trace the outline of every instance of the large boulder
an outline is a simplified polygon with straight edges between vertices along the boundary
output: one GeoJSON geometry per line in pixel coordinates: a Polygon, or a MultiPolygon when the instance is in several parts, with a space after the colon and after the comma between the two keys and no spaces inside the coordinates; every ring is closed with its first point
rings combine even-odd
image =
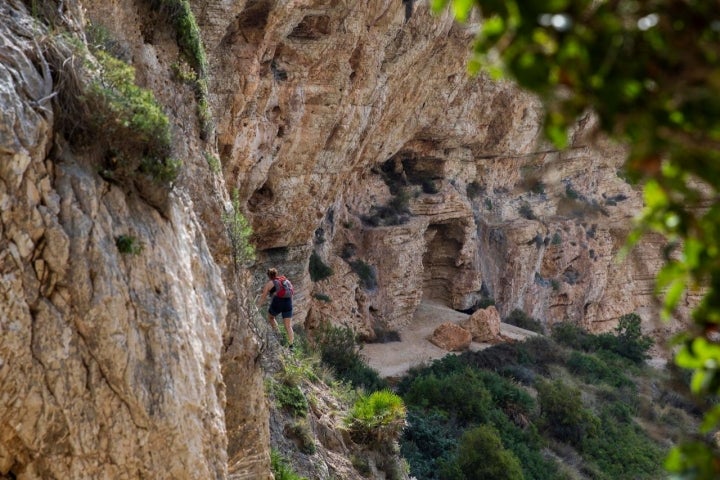
{"type": "Polygon", "coordinates": [[[446,322],[437,327],[429,339],[432,343],[441,348],[448,351],[461,351],[468,348],[472,340],[471,333],[455,323],[450,322],[446,322]]]}
{"type": "Polygon", "coordinates": [[[462,323],[462,327],[471,333],[473,340],[479,342],[486,342],[498,339],[500,334],[500,317],[498,312],[494,305],[484,309],[480,309],[474,312],[467,320],[462,323]]]}

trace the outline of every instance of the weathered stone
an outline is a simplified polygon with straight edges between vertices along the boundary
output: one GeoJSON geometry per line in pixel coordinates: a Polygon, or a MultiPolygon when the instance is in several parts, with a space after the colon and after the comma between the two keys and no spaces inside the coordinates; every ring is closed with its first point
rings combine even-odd
{"type": "MultiPolygon", "coordinates": [[[[594,117],[586,117],[571,131],[570,148],[559,153],[542,142],[540,102],[508,83],[466,76],[467,47],[476,26],[455,25],[449,12],[434,16],[425,2],[415,2],[412,17],[406,22],[404,5],[396,0],[358,2],[264,2],[195,0],[191,2],[207,52],[210,113],[217,127],[206,143],[200,136],[195,91],[169,74],[182,54],[172,22],[147,1],[64,0],[57,13],[70,32],[81,32],[87,20],[106,28],[136,69],[139,85],[151,89],[172,120],[174,155],[185,163],[175,191],[166,195],[149,182],[141,187],[166,199],[161,213],[137,194],[139,182],[120,188],[96,175],[104,154],[91,145],[71,145],[57,125],[51,102],[55,88],[48,64],[53,38],[18,0],[0,0],[0,39],[0,337],[0,476],[15,465],[28,478],[206,478],[269,479],[269,422],[256,341],[249,326],[257,314],[250,306],[269,265],[287,272],[297,288],[295,322],[346,324],[368,339],[378,327],[396,331],[409,324],[423,298],[461,310],[493,297],[498,310],[477,337],[493,340],[498,319],[518,307],[547,324],[569,320],[599,332],[612,328],[621,314],[636,311],[647,319],[656,313],[652,279],[662,261],[662,239],[650,236],[619,266],[613,260],[643,199],[616,173],[626,150],[595,135],[594,117]],[[252,224],[259,258],[251,271],[235,262],[225,219],[236,188],[239,208],[252,224]],[[334,270],[333,276],[313,284],[306,265],[313,250],[334,270]],[[143,247],[141,254],[121,253],[115,242],[119,235],[132,235],[143,247]],[[207,153],[222,159],[220,173],[208,169],[207,153]]],[[[337,450],[316,457],[324,463],[312,472],[353,479],[358,475],[337,450]]],[[[684,299],[678,317],[681,321],[697,299],[684,299]]],[[[338,439],[327,438],[330,449],[342,449],[338,439]]]]}
{"type": "Polygon", "coordinates": [[[432,343],[441,348],[448,351],[461,351],[466,349],[469,347],[473,337],[469,331],[452,322],[444,322],[436,328],[429,339],[432,343]]]}
{"type": "Polygon", "coordinates": [[[485,342],[498,340],[500,333],[500,317],[497,310],[494,306],[490,306],[484,309],[479,309],[472,314],[466,321],[462,323],[463,328],[470,332],[473,340],[479,342],[485,342]]]}
{"type": "MultiPolygon", "coordinates": [[[[42,97],[53,93],[43,66],[51,44],[39,49],[37,42],[64,41],[44,30],[19,1],[0,0],[0,17],[13,19],[0,25],[0,193],[2,207],[0,235],[0,435],[0,475],[28,478],[226,478],[227,464],[224,397],[220,360],[228,299],[219,269],[210,252],[191,200],[175,195],[165,217],[130,193],[104,183],[90,166],[97,160],[66,149],[61,162],[53,155],[51,134],[54,130],[52,110],[42,97]],[[116,248],[114,232],[122,228],[135,232],[145,249],[138,255],[123,254],[116,248]]],[[[68,24],[83,20],[67,12],[77,11],[78,1],[67,1],[65,11],[68,24]]]]}

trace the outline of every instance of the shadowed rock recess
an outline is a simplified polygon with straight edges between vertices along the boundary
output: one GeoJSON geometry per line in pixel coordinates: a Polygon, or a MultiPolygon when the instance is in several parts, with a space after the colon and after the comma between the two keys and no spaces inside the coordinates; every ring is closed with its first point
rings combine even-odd
{"type": "Polygon", "coordinates": [[[597,136],[591,115],[578,121],[567,150],[557,152],[542,140],[540,103],[508,83],[466,76],[467,46],[476,28],[456,25],[447,14],[432,16],[425,3],[390,0],[351,1],[195,0],[0,1],[0,269],[0,478],[46,479],[59,478],[271,479],[269,417],[250,306],[269,266],[276,266],[296,284],[295,320],[310,329],[326,322],[351,326],[366,339],[410,325],[423,299],[462,311],[492,298],[502,318],[518,307],[546,324],[569,320],[597,332],[612,329],[621,315],[635,311],[644,318],[644,331],[661,337],[677,325],[654,325],[653,276],[662,261],[661,239],[648,238],[620,264],[615,259],[642,199],[620,173],[625,150],[597,136]],[[151,137],[128,138],[121,127],[92,126],[102,112],[88,92],[107,92],[109,73],[99,49],[134,67],[136,84],[151,93],[167,118],[171,141],[156,159],[151,137]],[[234,202],[251,223],[258,259],[251,264],[239,260],[226,222],[234,202]],[[333,270],[327,278],[310,277],[310,255],[333,270]],[[176,160],[183,162],[178,175],[166,175],[176,160]],[[194,18],[199,30],[177,19],[194,18]]]}

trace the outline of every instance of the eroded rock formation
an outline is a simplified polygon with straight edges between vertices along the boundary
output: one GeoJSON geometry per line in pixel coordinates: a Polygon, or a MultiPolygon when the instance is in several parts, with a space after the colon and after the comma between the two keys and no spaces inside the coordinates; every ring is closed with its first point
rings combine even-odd
{"type": "Polygon", "coordinates": [[[1,2],[0,17],[14,21],[0,23],[2,114],[0,125],[0,315],[2,331],[0,338],[0,474],[19,478],[224,478],[227,466],[224,413],[224,387],[220,367],[223,325],[227,310],[227,297],[220,271],[209,250],[191,200],[179,190],[170,194],[163,215],[144,201],[101,179],[81,155],[75,155],[55,134],[53,110],[50,105],[54,83],[39,40],[49,34],[16,2],[1,2]],[[117,238],[133,235],[142,255],[121,254],[117,238]]]}
{"type": "MultiPolygon", "coordinates": [[[[618,172],[624,157],[623,149],[596,137],[591,115],[576,125],[569,150],[556,152],[541,140],[539,103],[509,83],[465,75],[467,47],[475,28],[455,25],[447,14],[432,16],[424,3],[392,0],[348,1],[198,0],[190,2],[207,55],[209,112],[215,126],[211,133],[201,131],[197,92],[174,72],[188,60],[179,45],[182,37],[157,2],[138,0],[44,2],[56,13],[54,31],[43,26],[30,9],[36,2],[0,0],[0,41],[0,383],[0,474],[28,478],[269,478],[269,431],[257,346],[250,327],[255,314],[252,303],[268,265],[277,266],[296,284],[296,320],[310,327],[326,321],[349,325],[369,339],[378,329],[397,330],[412,322],[414,311],[424,298],[464,310],[492,297],[502,317],[518,307],[547,324],[569,319],[593,330],[609,330],[620,315],[634,311],[652,319],[652,278],[661,261],[660,239],[650,238],[620,264],[614,260],[642,200],[618,172]],[[102,161],[91,147],[79,148],[57,125],[67,113],[51,105],[66,72],[49,60],[52,37],[59,30],[83,44],[88,24],[104,27],[124,59],[136,69],[138,84],[153,91],[172,123],[174,154],[185,162],[179,179],[157,200],[150,190],[119,185],[98,174],[102,161]],[[231,209],[232,192],[254,227],[258,260],[249,270],[235,261],[224,215],[231,209]],[[307,264],[313,251],[334,273],[315,282],[307,264]],[[142,253],[123,253],[117,245],[120,237],[134,238],[142,253]]],[[[79,59],[70,54],[59,63],[66,67],[79,59]]]]}

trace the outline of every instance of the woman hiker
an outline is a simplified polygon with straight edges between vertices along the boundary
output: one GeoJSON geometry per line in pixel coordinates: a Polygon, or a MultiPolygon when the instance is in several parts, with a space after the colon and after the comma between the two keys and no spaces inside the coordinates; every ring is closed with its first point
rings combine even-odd
{"type": "Polygon", "coordinates": [[[293,349],[294,335],[292,327],[292,319],[293,309],[292,296],[294,292],[292,285],[286,277],[280,276],[275,268],[271,268],[266,271],[269,280],[264,286],[259,299],[259,304],[263,305],[268,296],[272,296],[268,310],[268,318],[272,328],[277,333],[279,333],[278,325],[275,319],[276,315],[282,315],[288,338],[289,348],[293,349]]]}

